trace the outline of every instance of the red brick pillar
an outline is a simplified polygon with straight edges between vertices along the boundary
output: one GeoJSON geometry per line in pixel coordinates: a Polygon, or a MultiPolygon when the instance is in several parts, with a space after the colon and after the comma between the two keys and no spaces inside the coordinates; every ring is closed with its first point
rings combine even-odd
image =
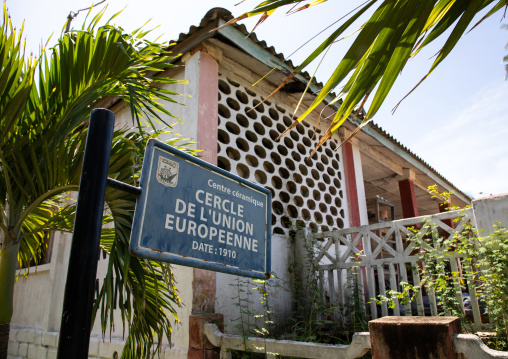
{"type": "Polygon", "coordinates": [[[223,314],[194,314],[189,319],[189,330],[190,334],[189,341],[188,359],[216,359],[220,356],[213,346],[204,334],[203,329],[205,324],[210,323],[216,324],[221,332],[224,332],[223,314]]]}
{"type": "MultiPolygon", "coordinates": [[[[200,46],[186,55],[186,69],[189,73],[188,77],[194,102],[191,118],[197,122],[197,148],[201,150],[200,155],[203,160],[214,165],[217,164],[218,111],[218,63],[212,56],[207,53],[206,48],[200,46]]],[[[216,272],[193,268],[193,276],[192,289],[192,313],[189,319],[189,343],[188,358],[213,358],[215,353],[209,345],[208,341],[203,339],[202,324],[214,316],[216,292],[216,272]]]]}
{"type": "Polygon", "coordinates": [[[399,180],[399,190],[403,215],[404,218],[418,217],[418,210],[415,193],[414,186],[415,175],[413,171],[408,169],[405,174],[406,178],[399,180]]]}
{"type": "Polygon", "coordinates": [[[371,348],[373,359],[449,359],[464,358],[455,354],[452,335],[460,333],[460,319],[457,317],[383,317],[369,322],[369,328],[371,344],[371,348]]]}

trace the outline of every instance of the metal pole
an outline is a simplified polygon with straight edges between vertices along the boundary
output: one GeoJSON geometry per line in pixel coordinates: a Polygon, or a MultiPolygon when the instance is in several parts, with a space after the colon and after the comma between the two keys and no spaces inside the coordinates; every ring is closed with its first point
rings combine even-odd
{"type": "Polygon", "coordinates": [[[85,148],[81,178],[79,188],[75,221],[66,282],[58,348],[57,359],[84,359],[88,358],[94,290],[99,252],[99,245],[109,162],[110,157],[114,123],[114,114],[110,111],[103,109],[96,109],[91,112],[88,133],[85,148]]]}

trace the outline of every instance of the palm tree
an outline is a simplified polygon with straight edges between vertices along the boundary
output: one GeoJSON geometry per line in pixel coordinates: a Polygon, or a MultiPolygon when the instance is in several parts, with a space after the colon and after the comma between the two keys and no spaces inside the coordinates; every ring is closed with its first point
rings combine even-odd
{"type": "MultiPolygon", "coordinates": [[[[311,105],[281,136],[285,134],[305,118],[336,89],[340,89],[339,94],[333,101],[340,105],[328,130],[322,138],[318,146],[329,138],[343,123],[349,115],[358,116],[370,95],[373,97],[363,119],[363,123],[358,130],[374,117],[409,59],[449,30],[449,34],[428,72],[415,87],[419,86],[448,55],[468,28],[477,14],[487,9],[487,13],[472,28],[495,13],[502,13],[508,6],[506,0],[367,0],[339,24],[331,35],[314,50],[274,92],[278,90],[297,73],[301,71],[330,47],[368,11],[373,11],[372,15],[360,26],[358,35],[344,56],[337,64],[336,68],[311,105]]],[[[278,9],[289,6],[288,14],[295,13],[325,2],[327,0],[265,0],[251,11],[229,21],[224,27],[249,17],[260,16],[258,25],[267,19],[278,9]]]]}
{"type": "MultiPolygon", "coordinates": [[[[161,87],[178,81],[156,75],[170,67],[170,58],[163,45],[143,40],[148,31],[141,29],[129,34],[108,22],[100,27],[104,9],[80,30],[62,34],[55,46],[47,51],[42,50],[40,58],[27,57],[22,46],[22,31],[13,30],[4,2],[3,19],[0,34],[0,322],[0,358],[6,358],[10,323],[13,311],[13,293],[17,265],[24,266],[40,260],[51,230],[72,231],[75,206],[68,198],[68,194],[78,188],[88,116],[93,108],[108,95],[129,103],[134,123],[140,128],[135,132],[117,131],[114,136],[109,173],[109,177],[135,185],[137,168],[142,157],[147,134],[142,128],[144,121],[155,128],[150,118],[160,119],[160,114],[171,114],[157,102],[161,100],[174,102],[173,93],[161,87]]],[[[137,259],[130,256],[128,247],[135,197],[122,191],[107,189],[106,200],[109,215],[105,217],[105,222],[114,222],[114,228],[103,230],[100,247],[109,254],[108,272],[94,307],[96,313],[100,313],[102,329],[106,330],[108,322],[113,325],[113,293],[118,292],[122,321],[129,329],[122,357],[148,357],[153,343],[159,343],[171,333],[171,316],[177,320],[175,308],[180,304],[170,269],[164,264],[137,259]]]]}

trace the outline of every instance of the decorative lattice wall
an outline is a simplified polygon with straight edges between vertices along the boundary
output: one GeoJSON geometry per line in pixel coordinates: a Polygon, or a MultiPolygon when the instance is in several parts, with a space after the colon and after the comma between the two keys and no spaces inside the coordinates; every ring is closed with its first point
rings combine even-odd
{"type": "Polygon", "coordinates": [[[288,235],[293,223],[316,230],[340,229],[344,227],[344,201],[341,159],[340,151],[334,151],[339,142],[333,138],[320,147],[312,159],[307,159],[319,140],[321,129],[314,135],[314,128],[307,123],[300,124],[283,138],[276,142],[275,138],[292,123],[291,114],[282,105],[269,101],[261,103],[264,99],[250,88],[248,84],[241,84],[221,75],[219,81],[218,166],[269,189],[272,194],[272,223],[273,233],[288,235]]]}

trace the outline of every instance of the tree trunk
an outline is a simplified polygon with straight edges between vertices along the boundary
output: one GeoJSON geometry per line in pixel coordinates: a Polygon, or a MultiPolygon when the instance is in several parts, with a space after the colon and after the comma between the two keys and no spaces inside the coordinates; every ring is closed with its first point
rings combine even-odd
{"type": "Polygon", "coordinates": [[[8,238],[5,236],[2,250],[0,253],[0,330],[0,359],[6,359],[10,329],[10,324],[13,312],[13,299],[17,262],[17,258],[19,247],[19,243],[15,244],[9,243],[8,238]]]}

